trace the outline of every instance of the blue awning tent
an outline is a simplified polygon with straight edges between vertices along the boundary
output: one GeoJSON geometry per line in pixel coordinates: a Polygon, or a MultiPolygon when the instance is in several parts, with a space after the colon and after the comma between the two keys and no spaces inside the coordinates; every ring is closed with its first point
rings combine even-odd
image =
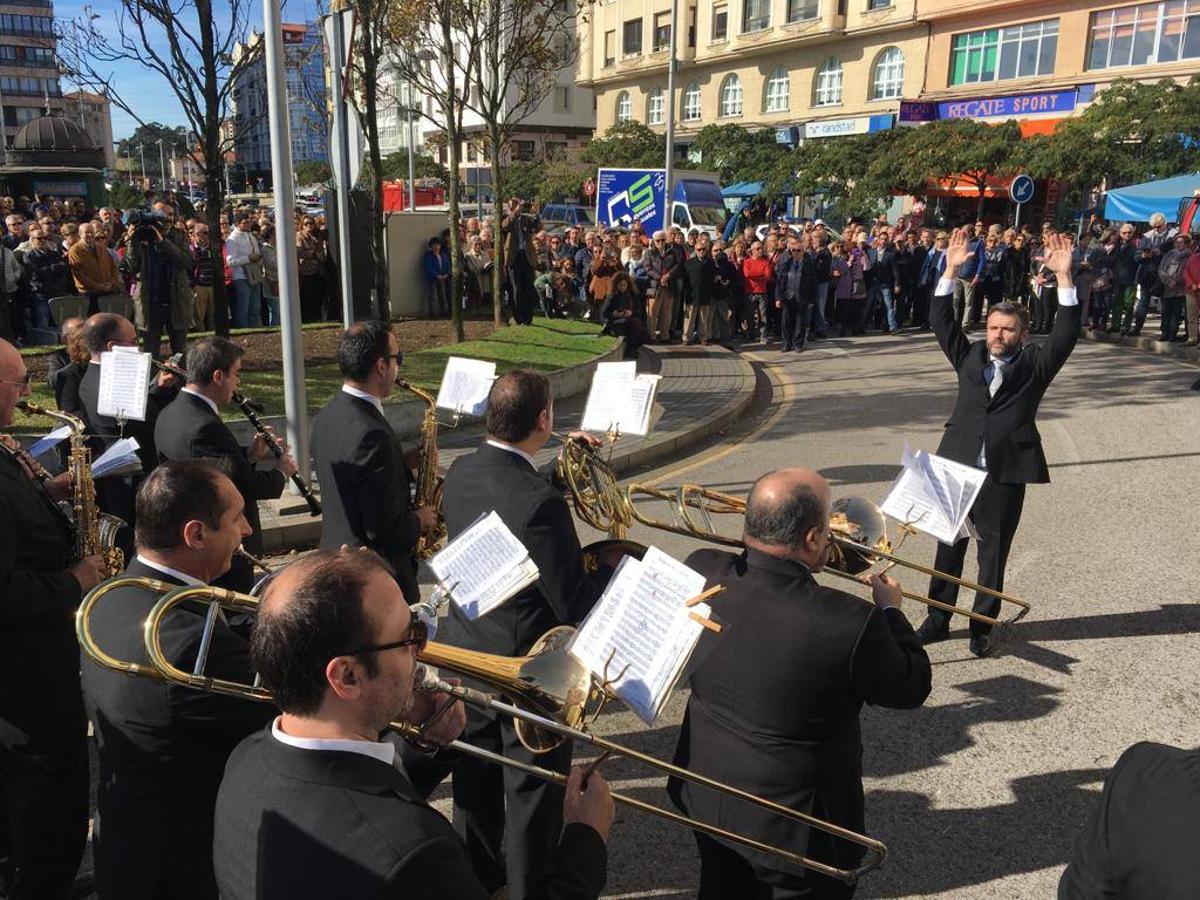
{"type": "Polygon", "coordinates": [[[1169,222],[1175,221],[1181,199],[1192,196],[1200,187],[1200,172],[1128,186],[1109,191],[1106,195],[1103,216],[1107,220],[1146,222],[1154,212],[1162,213],[1169,222]]]}
{"type": "Polygon", "coordinates": [[[752,198],[757,196],[762,192],[763,188],[762,182],[744,182],[738,182],[723,188],[721,192],[724,198],[752,198]]]}

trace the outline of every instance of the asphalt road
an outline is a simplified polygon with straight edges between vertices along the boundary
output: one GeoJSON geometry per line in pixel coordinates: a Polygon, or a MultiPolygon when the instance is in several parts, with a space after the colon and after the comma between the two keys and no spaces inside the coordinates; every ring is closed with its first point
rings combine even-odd
{"type": "MultiPolygon", "coordinates": [[[[1028,618],[1006,630],[996,656],[980,661],[968,654],[964,635],[929,649],[934,666],[934,692],[920,711],[865,710],[863,717],[868,829],[892,851],[883,867],[862,880],[858,898],[1050,898],[1085,817],[1094,808],[1105,772],[1125,747],[1144,739],[1191,747],[1200,746],[1200,666],[1195,662],[1200,618],[1195,484],[1200,430],[1200,395],[1188,390],[1196,368],[1120,348],[1081,342],[1044,400],[1039,422],[1054,481],[1030,489],[1008,569],[1008,589],[1034,604],[1028,618]]],[[[764,351],[755,356],[772,382],[772,401],[758,416],[720,444],[637,478],[669,485],[685,480],[744,495],[757,475],[788,464],[815,467],[831,481],[835,497],[854,493],[881,502],[898,467],[904,441],[933,452],[954,402],[955,378],[930,335],[908,335],[825,342],[801,355],[764,351]]],[[[607,898],[694,896],[699,865],[691,837],[685,830],[633,811],[620,810],[611,841],[607,898]]],[[[669,759],[687,696],[681,689],[649,730],[629,713],[604,715],[597,731],[669,759]]],[[[615,789],[663,802],[662,779],[622,760],[603,766],[615,789]]],[[[638,527],[630,535],[682,558],[699,544],[688,538],[638,527]]],[[[932,562],[934,542],[920,535],[905,546],[915,560],[932,562]]],[[[905,612],[918,625],[925,608],[908,602],[905,612]]],[[[923,589],[924,579],[900,573],[905,586],[923,589]]]]}

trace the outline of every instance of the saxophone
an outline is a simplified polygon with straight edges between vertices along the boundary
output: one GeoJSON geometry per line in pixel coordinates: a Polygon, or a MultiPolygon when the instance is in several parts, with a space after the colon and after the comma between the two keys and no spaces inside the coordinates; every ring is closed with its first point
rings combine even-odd
{"type": "Polygon", "coordinates": [[[403,379],[398,379],[397,386],[413,394],[426,405],[422,423],[420,461],[416,475],[414,506],[431,508],[437,513],[437,523],[433,531],[420,535],[414,553],[418,559],[428,559],[441,549],[447,537],[446,525],[441,510],[443,479],[438,475],[436,466],[438,421],[435,396],[403,379]]]}
{"type": "Polygon", "coordinates": [[[43,415],[60,421],[71,429],[68,467],[72,474],[73,497],[72,502],[73,520],[76,542],[76,561],[95,555],[101,556],[104,562],[103,577],[108,579],[124,570],[124,553],[116,545],[117,532],[127,525],[121,518],[99,511],[95,496],[95,488],[91,470],[91,453],[86,444],[84,422],[75,416],[43,407],[26,401],[20,401],[16,407],[28,415],[43,415]]]}

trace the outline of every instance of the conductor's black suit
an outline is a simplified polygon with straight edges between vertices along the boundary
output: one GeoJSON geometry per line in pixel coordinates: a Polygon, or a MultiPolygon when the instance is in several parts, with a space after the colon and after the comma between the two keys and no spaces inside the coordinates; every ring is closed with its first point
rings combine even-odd
{"type": "Polygon", "coordinates": [[[353,547],[369,547],[393,565],[400,588],[409,604],[419,600],[414,549],[420,534],[420,521],[411,504],[409,472],[403,461],[403,450],[390,424],[372,402],[339,390],[316,418],[312,432],[312,454],[322,493],[323,512],[321,549],[338,550],[343,544],[353,547]]]}
{"type": "MultiPolygon", "coordinates": [[[[691,554],[686,564],[705,575],[707,586],[722,584],[727,589],[710,603],[722,632],[704,631],[693,654],[689,676],[691,692],[674,759],[676,764],[765,798],[861,832],[865,829],[859,712],[864,703],[895,708],[918,708],[931,690],[931,663],[902,612],[897,609],[882,611],[865,600],[818,584],[804,564],[750,549],[740,555],[707,548],[691,554]]],[[[758,852],[698,835],[702,862],[700,898],[849,897],[853,888],[758,852]]],[[[667,787],[676,804],[689,815],[749,837],[773,843],[836,866],[854,868],[863,856],[861,848],[693,783],[671,779],[667,787]]]]}
{"type": "MultiPolygon", "coordinates": [[[[210,900],[217,896],[212,867],[212,820],[217,791],[228,756],[239,741],[274,716],[273,706],[103,670],[85,655],[82,666],[84,696],[97,739],[99,762],[96,821],[93,838],[98,892],[102,900],[210,900]]],[[[160,596],[141,586],[117,587],[98,603],[91,618],[93,635],[101,648],[121,659],[147,664],[141,624],[160,596]]],[[[192,669],[201,640],[207,606],[179,607],[162,622],[161,641],[168,660],[188,672],[192,669]]],[[[218,620],[208,652],[206,670],[209,675],[247,683],[254,681],[247,641],[218,620]]],[[[125,576],[152,578],[178,587],[183,582],[136,559],[126,568],[125,576]]]]}
{"type": "MultiPolygon", "coordinates": [[[[602,591],[601,581],[586,576],[570,510],[563,496],[521,455],[485,442],[476,451],[455,461],[445,477],[442,506],[450,541],[471,526],[478,517],[494,510],[528,551],[540,574],[538,582],[472,623],[454,605],[437,639],[448,644],[505,656],[525,655],[538,637],[554,626],[577,623],[590,609],[602,591]]],[[[463,837],[480,880],[493,891],[507,882],[512,900],[524,898],[531,878],[545,869],[561,830],[562,789],[520,772],[464,757],[454,771],[455,827],[463,837]],[[507,816],[507,863],[500,846],[506,831],[507,816]]],[[[464,741],[566,773],[570,764],[570,745],[536,757],[518,743],[510,721],[469,707],[464,741]]]]}
{"type": "MultiPolygon", "coordinates": [[[[199,459],[211,459],[220,462],[242,497],[244,504],[244,514],[253,532],[243,540],[244,547],[252,554],[261,555],[263,551],[261,524],[257,501],[261,499],[276,499],[282,495],[286,479],[281,469],[259,470],[250,459],[246,448],[239,445],[233,433],[205,399],[182,390],[178,397],[161,412],[155,427],[155,440],[159,461],[199,459]]],[[[228,573],[215,581],[214,585],[245,593],[251,590],[254,579],[253,564],[241,557],[235,557],[228,573]]]]}
{"type": "MultiPolygon", "coordinates": [[[[1026,484],[1049,482],[1048,470],[1035,420],[1040,402],[1050,384],[1071,353],[1079,336],[1080,306],[1064,303],[1074,295],[1060,290],[1060,311],[1051,334],[1043,345],[1025,344],[1008,361],[1001,361],[999,383],[992,394],[995,365],[985,340],[970,342],[955,320],[952,293],[941,293],[933,297],[930,318],[936,338],[958,375],[957,402],[938,449],[939,455],[967,465],[986,468],[988,475],[969,515],[979,536],[979,584],[1002,591],[1007,557],[1020,519],[1026,484]]],[[[964,538],[953,545],[938,544],[935,568],[956,576],[962,572],[968,539],[964,538]]],[[[932,598],[953,604],[957,599],[957,585],[934,578],[928,592],[932,598]]],[[[999,610],[999,600],[977,593],[974,611],[994,616],[999,610]]],[[[940,627],[948,623],[950,613],[931,609],[930,618],[940,627]]],[[[986,634],[991,627],[972,619],[970,626],[972,635],[986,634]]]]}

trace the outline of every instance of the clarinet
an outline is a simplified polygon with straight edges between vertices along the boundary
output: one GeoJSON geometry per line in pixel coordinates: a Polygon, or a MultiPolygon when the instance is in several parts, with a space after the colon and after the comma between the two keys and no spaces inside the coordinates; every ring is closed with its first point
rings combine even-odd
{"type": "MultiPolygon", "coordinates": [[[[255,429],[257,433],[263,437],[271,451],[277,460],[283,458],[284,452],[278,440],[261,422],[258,417],[254,402],[235,390],[232,399],[255,429]]],[[[311,488],[296,471],[290,477],[309,507],[311,515],[315,517],[321,514],[322,509],[311,488]]]]}

